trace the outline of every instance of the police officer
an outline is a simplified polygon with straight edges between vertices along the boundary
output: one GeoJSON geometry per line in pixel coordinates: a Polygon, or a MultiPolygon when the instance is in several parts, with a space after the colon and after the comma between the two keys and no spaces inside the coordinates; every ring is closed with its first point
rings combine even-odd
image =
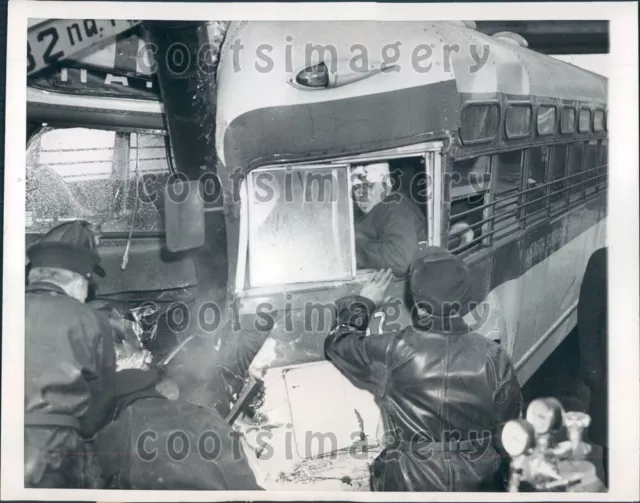
{"type": "Polygon", "coordinates": [[[379,271],[364,285],[359,295],[338,300],[338,322],[325,341],[325,355],[352,384],[373,393],[381,409],[386,435],[385,448],[375,461],[370,472],[373,491],[475,491],[504,489],[505,464],[500,439],[502,424],[520,416],[522,404],[520,385],[508,356],[499,345],[474,333],[461,317],[466,312],[471,286],[469,271],[460,258],[441,248],[429,247],[420,253],[411,266],[410,285],[416,304],[416,324],[399,332],[366,336],[369,315],[385,300],[385,292],[391,281],[391,271],[379,271]]]}
{"type": "Polygon", "coordinates": [[[97,239],[87,222],[73,221],[57,226],[27,250],[30,266],[25,303],[25,486],[45,488],[95,488],[101,485],[100,470],[82,437],[92,436],[99,426],[89,419],[105,415],[94,409],[111,407],[109,396],[115,372],[114,337],[112,327],[104,315],[85,304],[93,273],[104,276],[104,270],[99,266],[100,258],[96,251],[97,239]]]}

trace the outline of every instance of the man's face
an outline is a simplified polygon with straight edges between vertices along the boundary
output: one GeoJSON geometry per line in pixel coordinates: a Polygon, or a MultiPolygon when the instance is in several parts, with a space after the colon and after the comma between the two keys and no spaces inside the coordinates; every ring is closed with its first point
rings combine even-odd
{"type": "Polygon", "coordinates": [[[352,174],[352,196],[354,201],[358,207],[363,213],[368,214],[376,205],[382,201],[385,196],[386,192],[385,184],[382,182],[371,182],[367,180],[365,174],[356,173],[352,174]]]}

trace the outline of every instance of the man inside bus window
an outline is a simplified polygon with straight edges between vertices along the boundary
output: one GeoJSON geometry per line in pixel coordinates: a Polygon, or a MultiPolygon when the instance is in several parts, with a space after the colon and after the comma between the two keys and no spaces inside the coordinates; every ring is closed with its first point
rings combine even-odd
{"type": "Polygon", "coordinates": [[[355,220],[356,259],[358,268],[371,269],[391,269],[396,276],[403,276],[408,272],[409,267],[419,248],[419,242],[426,242],[426,220],[416,203],[404,194],[391,194],[393,189],[388,162],[355,166],[352,170],[351,175],[354,200],[360,214],[355,220]]]}

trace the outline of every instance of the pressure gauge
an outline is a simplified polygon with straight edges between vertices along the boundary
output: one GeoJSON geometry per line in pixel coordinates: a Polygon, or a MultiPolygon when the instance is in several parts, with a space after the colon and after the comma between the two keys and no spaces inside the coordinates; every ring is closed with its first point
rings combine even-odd
{"type": "Polygon", "coordinates": [[[513,420],[506,423],[503,429],[501,437],[503,446],[507,453],[513,457],[520,456],[535,446],[535,432],[531,424],[524,420],[513,420]]]}
{"type": "Polygon", "coordinates": [[[551,431],[559,429],[563,423],[564,410],[560,402],[553,398],[545,398],[532,401],[527,410],[526,417],[527,421],[532,425],[537,435],[543,435],[547,434],[551,431]]]}

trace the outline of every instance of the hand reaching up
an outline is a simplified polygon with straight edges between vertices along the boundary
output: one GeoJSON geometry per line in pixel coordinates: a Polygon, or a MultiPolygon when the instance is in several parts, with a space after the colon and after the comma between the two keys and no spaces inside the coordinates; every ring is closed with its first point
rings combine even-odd
{"type": "Polygon", "coordinates": [[[393,279],[393,275],[391,269],[376,271],[364,284],[360,293],[361,296],[370,299],[375,304],[376,308],[380,307],[386,299],[385,294],[393,279]]]}

